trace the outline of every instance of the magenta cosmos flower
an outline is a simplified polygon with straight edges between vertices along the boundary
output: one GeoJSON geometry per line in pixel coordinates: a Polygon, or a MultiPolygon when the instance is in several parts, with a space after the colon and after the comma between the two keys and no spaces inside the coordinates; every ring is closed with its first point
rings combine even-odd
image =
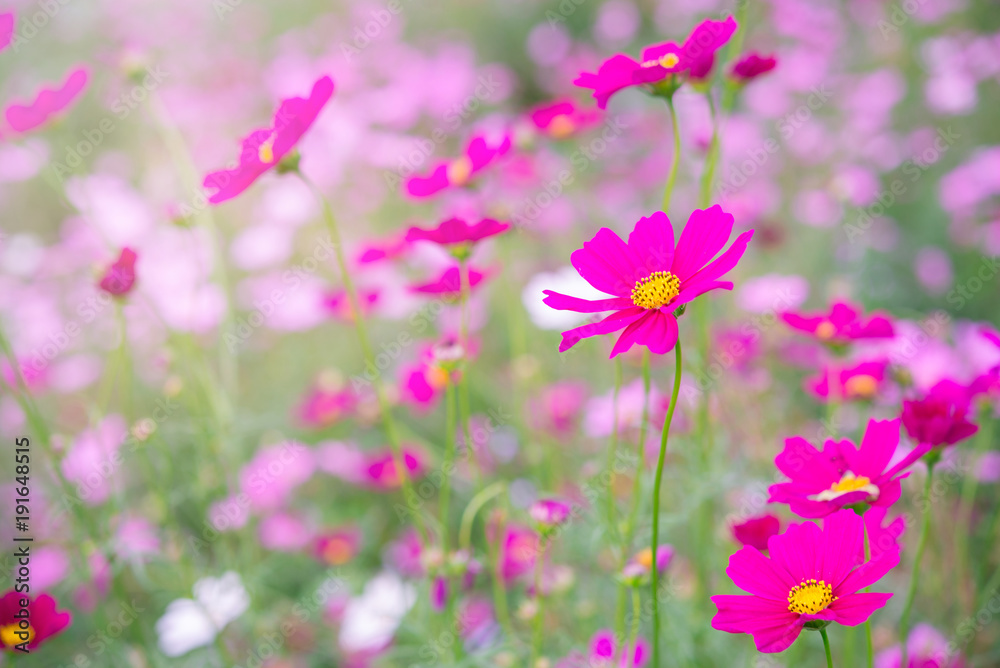
{"type": "Polygon", "coordinates": [[[324,563],[331,566],[341,566],[352,560],[359,551],[361,543],[361,532],[355,527],[345,527],[322,532],[314,539],[314,552],[317,558],[324,563]]]}
{"type": "Polygon", "coordinates": [[[865,622],[872,613],[884,606],[892,594],[859,592],[877,581],[899,563],[899,551],[887,551],[866,562],[864,556],[864,529],[862,519],[851,510],[841,510],[824,519],[822,531],[815,523],[792,524],[786,532],[769,539],[769,557],[764,557],[756,548],[746,546],[731,556],[727,573],[737,586],[752,595],[718,595],[711,598],[719,610],[712,621],[712,628],[731,633],[748,633],[752,635],[758,650],[764,653],[781,652],[791,645],[806,625],[818,628],[834,622],[848,626],[856,626],[865,622]]]}
{"type": "Polygon", "coordinates": [[[574,81],[574,85],[594,90],[593,96],[601,109],[606,108],[609,98],[620,90],[632,86],[644,86],[656,93],[656,85],[675,75],[681,75],[695,67],[704,70],[711,67],[711,60],[715,52],[728,41],[737,29],[737,22],[731,16],[722,21],[706,20],[696,27],[681,46],[671,42],[650,46],[643,51],[641,62],[637,62],[627,55],[617,54],[602,64],[597,73],[584,72],[574,81]]]}
{"type": "Polygon", "coordinates": [[[738,83],[742,85],[764,74],[773,70],[776,66],[777,62],[774,56],[762,56],[755,52],[752,52],[745,55],[736,62],[731,70],[731,77],[738,83]]]}
{"type": "Polygon", "coordinates": [[[835,401],[852,400],[873,400],[882,388],[885,381],[888,362],[884,360],[862,362],[845,368],[831,365],[824,368],[820,375],[805,380],[805,388],[818,399],[828,400],[832,397],[835,401]]]}
{"type": "Polygon", "coordinates": [[[18,132],[27,132],[42,125],[55,115],[68,108],[81,94],[86,87],[89,77],[88,69],[82,67],[78,67],[71,71],[64,82],[56,88],[45,87],[38,93],[33,101],[27,104],[12,104],[6,109],[5,114],[7,122],[12,129],[18,132]]]}
{"type": "Polygon", "coordinates": [[[612,668],[615,664],[615,658],[620,657],[617,665],[621,668],[640,668],[648,662],[649,651],[646,641],[640,637],[636,639],[635,647],[631,648],[626,641],[619,652],[618,645],[614,632],[609,629],[602,629],[595,633],[590,642],[589,661],[588,668],[612,668]]]}
{"type": "Polygon", "coordinates": [[[780,519],[771,513],[760,516],[752,517],[743,522],[732,525],[731,530],[735,539],[744,546],[750,546],[762,551],[766,551],[769,538],[780,533],[780,519]]]}
{"type": "Polygon", "coordinates": [[[439,224],[436,228],[428,229],[416,227],[411,227],[406,234],[405,240],[411,243],[417,241],[429,241],[452,249],[455,254],[467,256],[472,245],[479,241],[502,233],[509,229],[510,225],[486,218],[476,223],[471,224],[459,218],[451,218],[439,224]],[[461,253],[454,252],[457,250],[465,251],[461,253]]]}
{"type": "Polygon", "coordinates": [[[460,295],[463,279],[468,290],[474,289],[487,277],[487,273],[468,267],[467,275],[463,277],[459,267],[450,267],[435,279],[429,282],[412,286],[411,291],[420,293],[437,295],[456,296],[460,295]]]}
{"type": "Polygon", "coordinates": [[[910,474],[902,472],[929,450],[929,446],[919,446],[890,467],[900,441],[900,419],[887,421],[869,421],[859,449],[849,440],[827,440],[821,452],[802,437],[796,436],[786,440],[784,450],[775,457],[776,467],[791,480],[770,486],[770,503],[787,503],[792,511],[801,517],[814,518],[823,517],[853,503],[887,508],[897,501],[901,492],[900,481],[910,474]]]}
{"type": "Polygon", "coordinates": [[[531,121],[537,129],[555,139],[565,139],[600,122],[602,115],[600,111],[594,109],[582,108],[570,99],[535,107],[530,114],[531,121]]]}
{"type": "Polygon", "coordinates": [[[909,436],[916,442],[933,446],[952,445],[973,435],[978,431],[978,426],[966,418],[970,405],[967,389],[951,381],[941,381],[930,389],[926,397],[920,400],[907,400],[903,402],[902,422],[909,436]]]}
{"type": "Polygon", "coordinates": [[[202,186],[217,190],[209,198],[209,203],[218,204],[238,196],[256,181],[263,174],[277,165],[294,147],[314,122],[320,112],[331,98],[334,90],[334,84],[330,76],[324,76],[314,84],[308,99],[296,97],[283,100],[275,115],[272,127],[255,130],[241,141],[242,150],[238,167],[208,173],[202,186]]]}
{"type": "Polygon", "coordinates": [[[564,523],[569,517],[572,511],[571,506],[566,502],[555,499],[540,499],[533,504],[529,510],[530,516],[542,527],[546,529],[554,527],[564,523]]]}
{"type": "Polygon", "coordinates": [[[72,620],[71,612],[58,610],[56,600],[47,594],[42,594],[34,598],[14,591],[8,591],[0,600],[0,649],[15,651],[15,647],[25,644],[28,650],[33,650],[50,637],[57,635],[69,626],[72,620]],[[28,620],[18,616],[24,607],[28,609],[28,620]],[[22,605],[22,601],[26,601],[26,607],[22,605]]]}
{"type": "Polygon", "coordinates": [[[697,210],[692,213],[675,248],[673,228],[667,216],[662,211],[640,219],[625,244],[611,229],[603,228],[570,257],[572,264],[583,278],[595,288],[614,297],[608,299],[591,301],[546,290],[544,303],[553,308],[584,313],[614,312],[600,321],[563,332],[560,352],[570,349],[583,338],[611,333],[624,329],[611,352],[611,358],[629,350],[634,344],[647,346],[653,353],[664,354],[672,350],[677,340],[678,330],[674,310],[706,292],[717,289],[732,290],[733,284],[719,279],[736,266],[745,251],[754,230],[742,233],[728,249],[713,261],[731,236],[734,218],[716,205],[706,210],[697,210]]]}
{"type": "Polygon", "coordinates": [[[833,345],[846,345],[857,339],[890,338],[894,336],[894,330],[891,322],[887,316],[877,313],[865,318],[860,308],[845,301],[838,301],[833,304],[829,313],[804,313],[786,312],[781,315],[782,319],[794,329],[812,335],[821,342],[833,345]]]}
{"type": "Polygon", "coordinates": [[[428,176],[415,176],[407,180],[405,185],[407,193],[416,198],[430,197],[449,187],[460,187],[468,184],[471,178],[497,158],[505,154],[510,149],[510,137],[505,135],[498,144],[492,145],[482,136],[477,136],[470,141],[463,155],[453,160],[437,164],[428,176]]]}
{"type": "Polygon", "coordinates": [[[126,294],[133,288],[135,281],[135,264],[138,256],[132,249],[125,247],[121,251],[118,259],[107,268],[99,283],[101,289],[115,296],[121,296],[126,294]]]}

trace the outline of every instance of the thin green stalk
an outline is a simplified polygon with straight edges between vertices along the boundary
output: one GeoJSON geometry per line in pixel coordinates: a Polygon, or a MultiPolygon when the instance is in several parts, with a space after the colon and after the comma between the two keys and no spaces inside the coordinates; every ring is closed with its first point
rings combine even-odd
{"type": "MultiPolygon", "coordinates": [[[[607,471],[613,482],[608,485],[607,496],[608,527],[610,531],[617,534],[616,508],[613,479],[613,471],[617,455],[618,439],[618,402],[622,381],[622,365],[620,357],[615,357],[615,381],[613,393],[613,420],[610,446],[608,450],[607,471]]],[[[622,546],[623,554],[628,546],[622,546]]]]}
{"type": "MultiPolygon", "coordinates": [[[[966,605],[965,613],[970,616],[974,613],[975,599],[974,593],[970,594],[967,584],[971,581],[968,559],[970,531],[972,524],[972,515],[978,484],[978,477],[968,471],[962,485],[959,508],[956,525],[956,587],[966,605]]],[[[992,440],[994,421],[987,415],[986,422],[978,437],[973,456],[974,460],[978,460],[989,447],[992,440]]]]}
{"type": "MultiPolygon", "coordinates": [[[[628,647],[634,653],[640,628],[641,616],[641,596],[639,587],[632,587],[632,620],[630,633],[628,643],[628,647]]],[[[629,663],[626,659],[625,664],[629,663]]]]}
{"type": "Polygon", "coordinates": [[[544,595],[542,589],[542,574],[544,566],[545,550],[545,546],[540,543],[539,550],[535,565],[534,580],[535,599],[537,606],[533,623],[533,634],[531,650],[531,659],[529,666],[533,668],[536,664],[539,654],[542,642],[542,638],[544,610],[544,595]]]}
{"type": "Polygon", "coordinates": [[[659,539],[659,525],[660,493],[670,427],[677,403],[680,385],[682,366],[682,351],[679,337],[675,346],[675,374],[670,403],[665,419],[661,434],[661,441],[654,482],[651,548],[652,552],[651,584],[653,628],[653,666],[658,668],[660,664],[659,659],[659,605],[657,551],[659,539]]]}
{"type": "MultiPolygon", "coordinates": [[[[310,188],[321,204],[345,290],[351,307],[358,338],[366,364],[376,369],[373,352],[365,323],[364,313],[346,261],[338,225],[329,202],[316,185],[301,172],[296,172],[301,180],[310,188]]],[[[400,478],[405,500],[409,502],[416,498],[405,462],[397,428],[394,421],[389,403],[379,378],[376,378],[373,383],[383,425],[391,447],[395,466],[400,478]]],[[[422,513],[415,508],[413,514],[422,541],[426,543],[428,536],[422,513]]]]}
{"type": "Polygon", "coordinates": [[[901,665],[907,666],[907,642],[911,610],[914,600],[919,577],[920,567],[930,530],[930,504],[934,463],[928,460],[927,465],[928,470],[925,484],[923,518],[921,533],[913,566],[907,596],[901,616],[899,626],[902,650],[901,665]]]}
{"type": "Polygon", "coordinates": [[[825,650],[827,666],[829,668],[833,668],[833,662],[831,648],[826,629],[820,629],[820,633],[823,640],[825,650]]]}
{"type": "Polygon", "coordinates": [[[637,453],[638,457],[632,493],[632,503],[626,524],[625,541],[626,550],[630,549],[637,521],[640,502],[641,482],[641,476],[645,459],[645,445],[647,426],[649,419],[649,405],[651,389],[651,373],[650,354],[648,348],[643,350],[642,367],[642,374],[644,391],[643,396],[643,405],[639,430],[637,453]]]}
{"type": "MultiPolygon", "coordinates": [[[[498,621],[510,639],[516,638],[510,619],[505,590],[501,579],[499,555],[497,544],[501,539],[503,528],[502,523],[498,528],[498,540],[490,541],[488,535],[486,541],[489,560],[493,573],[492,584],[493,599],[498,621]]],[[[463,550],[469,550],[471,543],[471,535],[475,518],[479,510],[491,499],[505,491],[507,484],[501,480],[492,484],[478,492],[469,503],[463,513],[459,533],[459,548],[463,550]]]]}
{"type": "Polygon", "coordinates": [[[449,373],[449,377],[445,391],[445,430],[445,453],[443,465],[443,478],[441,487],[440,506],[442,533],[442,548],[446,555],[450,549],[449,526],[451,480],[454,464],[456,444],[457,429],[455,388],[449,373]]]}
{"type": "Polygon", "coordinates": [[[670,169],[667,180],[662,202],[662,212],[669,214],[669,207],[671,200],[679,164],[679,158],[681,150],[680,143],[680,139],[677,118],[672,98],[672,96],[667,96],[666,101],[670,114],[673,137],[673,152],[670,169]]]}
{"type": "Polygon", "coordinates": [[[469,356],[469,326],[468,321],[469,299],[471,287],[471,280],[469,276],[469,264],[467,260],[462,260],[459,267],[460,285],[460,343],[464,352],[464,363],[459,378],[459,418],[462,425],[464,441],[468,456],[476,476],[478,486],[482,485],[482,473],[471,436],[470,418],[471,419],[468,388],[469,356]]]}

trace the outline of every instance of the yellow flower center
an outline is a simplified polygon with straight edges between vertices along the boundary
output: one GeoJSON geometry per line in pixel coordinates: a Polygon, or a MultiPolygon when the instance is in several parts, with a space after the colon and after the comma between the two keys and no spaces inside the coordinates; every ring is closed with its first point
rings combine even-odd
{"type": "Polygon", "coordinates": [[[432,388],[439,389],[446,387],[449,381],[449,376],[448,371],[441,367],[436,365],[431,365],[426,369],[425,377],[428,383],[432,388]]]}
{"type": "Polygon", "coordinates": [[[805,580],[791,589],[788,595],[788,611],[800,614],[816,614],[827,608],[837,597],[832,596],[832,586],[821,580],[810,579],[805,580]]]}
{"type": "Polygon", "coordinates": [[[26,642],[30,643],[34,639],[35,635],[34,629],[29,625],[27,629],[21,629],[18,624],[12,624],[0,627],[0,641],[6,647],[12,647],[26,642]]]}
{"type": "Polygon", "coordinates": [[[325,561],[331,565],[342,565],[348,562],[352,555],[352,548],[348,541],[340,538],[332,538],[325,544],[322,554],[325,561]]]}
{"type": "Polygon", "coordinates": [[[652,551],[648,546],[636,554],[635,559],[636,563],[647,569],[651,570],[653,562],[652,551]]]}
{"type": "Polygon", "coordinates": [[[659,64],[663,67],[668,69],[676,66],[679,62],[679,56],[675,53],[669,53],[662,56],[659,60],[659,64]]]}
{"type": "Polygon", "coordinates": [[[273,146],[275,137],[273,133],[268,139],[261,144],[258,150],[258,157],[260,161],[265,164],[271,164],[274,160],[273,146]]]}
{"type": "Polygon", "coordinates": [[[856,375],[848,379],[844,384],[845,394],[850,398],[864,398],[869,399],[875,396],[878,386],[878,381],[873,377],[869,375],[856,375]]]}
{"type": "Polygon", "coordinates": [[[848,470],[839,481],[835,483],[828,489],[818,494],[809,496],[809,500],[822,501],[827,501],[835,499],[845,494],[857,491],[866,491],[872,499],[877,499],[879,495],[879,489],[877,485],[872,484],[870,479],[865,476],[857,476],[852,472],[848,470]]]}
{"type": "Polygon", "coordinates": [[[680,282],[676,276],[666,271],[658,271],[636,282],[631,294],[632,301],[635,305],[646,309],[657,309],[669,303],[679,294],[680,282]]]}
{"type": "Polygon", "coordinates": [[[830,321],[823,321],[816,327],[815,333],[818,338],[824,340],[829,340],[836,334],[836,328],[830,321]]]}
{"type": "Polygon", "coordinates": [[[449,183],[454,186],[461,186],[468,182],[470,176],[473,168],[472,162],[467,156],[463,156],[449,163],[446,174],[449,183]]]}
{"type": "Polygon", "coordinates": [[[549,134],[553,137],[558,139],[562,139],[571,135],[577,127],[569,116],[564,114],[561,114],[554,117],[551,121],[548,127],[549,134]]]}

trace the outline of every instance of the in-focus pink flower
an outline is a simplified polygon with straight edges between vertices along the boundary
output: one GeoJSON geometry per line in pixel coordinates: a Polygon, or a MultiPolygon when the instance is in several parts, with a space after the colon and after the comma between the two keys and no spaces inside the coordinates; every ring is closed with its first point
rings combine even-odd
{"type": "Polygon", "coordinates": [[[825,366],[820,375],[805,380],[805,388],[818,399],[839,401],[848,400],[871,400],[877,396],[885,381],[888,361],[866,361],[844,368],[833,365],[825,366]]]}
{"type": "MultiPolygon", "coordinates": [[[[930,625],[921,623],[913,627],[907,640],[907,668],[964,668],[965,662],[962,656],[956,653],[946,637],[930,625]]],[[[897,645],[878,653],[874,659],[874,668],[902,668],[902,648],[897,645]]]]}
{"type": "Polygon", "coordinates": [[[89,77],[89,71],[84,67],[78,67],[71,71],[64,82],[57,88],[43,88],[36,96],[33,102],[25,104],[12,104],[6,109],[5,114],[7,122],[12,129],[18,132],[27,132],[40,126],[60,112],[66,109],[81,95],[87,84],[89,77]]]}
{"type": "Polygon", "coordinates": [[[681,46],[671,42],[650,46],[644,49],[641,62],[637,62],[628,56],[617,54],[602,64],[597,73],[584,72],[574,81],[574,85],[594,90],[593,95],[601,109],[606,108],[609,98],[620,90],[632,86],[644,86],[657,93],[657,84],[671,78],[666,84],[670,87],[668,94],[672,94],[679,76],[697,66],[704,69],[706,64],[710,68],[712,55],[731,38],[737,27],[737,23],[731,16],[722,21],[707,20],[698,25],[681,46]]]}
{"type": "Polygon", "coordinates": [[[430,197],[449,187],[459,187],[467,185],[472,177],[510,149],[510,137],[505,135],[498,144],[491,145],[484,136],[476,136],[469,143],[463,155],[453,160],[439,163],[428,176],[413,176],[405,182],[406,191],[413,197],[418,198],[430,197]]]}
{"type": "Polygon", "coordinates": [[[15,15],[11,12],[0,13],[0,51],[6,49],[10,44],[12,40],[15,26],[15,15]]]}
{"type": "Polygon", "coordinates": [[[451,267],[447,269],[436,279],[429,282],[411,286],[411,291],[420,293],[451,296],[456,297],[461,294],[462,282],[466,283],[465,288],[470,291],[477,287],[487,276],[486,272],[475,269],[470,266],[467,270],[467,278],[462,275],[459,267],[451,267]]]}
{"type": "Polygon", "coordinates": [[[0,649],[15,652],[18,645],[24,645],[29,650],[34,650],[47,639],[60,633],[72,623],[72,616],[70,612],[57,610],[57,600],[45,593],[33,597],[28,594],[10,590],[0,600],[0,649]],[[27,609],[28,613],[27,628],[21,625],[22,619],[19,615],[22,610],[21,599],[28,599],[27,609]]]}
{"type": "Polygon", "coordinates": [[[859,449],[849,440],[827,440],[820,452],[801,436],[786,439],[784,450],[775,457],[776,467],[791,480],[773,485],[769,489],[771,503],[788,503],[791,511],[802,517],[817,518],[830,514],[843,507],[858,504],[882,507],[889,507],[899,499],[901,491],[900,481],[909,475],[905,470],[929,450],[931,446],[919,446],[890,467],[900,441],[900,419],[884,421],[869,421],[859,449]]]}
{"type": "Polygon", "coordinates": [[[334,84],[330,76],[324,76],[314,84],[308,99],[296,97],[283,100],[275,115],[272,127],[255,130],[241,141],[242,150],[238,167],[208,173],[202,186],[216,190],[209,198],[211,204],[219,204],[240,195],[263,174],[277,165],[290,152],[314,122],[320,112],[331,98],[334,90],[334,84]]]}
{"type": "Polygon", "coordinates": [[[850,510],[840,510],[824,519],[822,530],[815,523],[792,524],[784,534],[772,537],[769,542],[769,557],[765,557],[755,548],[746,546],[730,557],[727,573],[737,586],[752,595],[718,595],[711,598],[719,610],[712,621],[712,628],[731,633],[750,633],[758,650],[765,653],[781,652],[792,644],[806,624],[836,622],[850,627],[864,623],[876,610],[884,606],[893,594],[869,593],[860,591],[876,582],[898,564],[899,552],[888,551],[866,562],[864,554],[864,529],[862,519],[850,510]]]}
{"type": "Polygon", "coordinates": [[[101,289],[115,296],[122,296],[131,291],[136,280],[135,267],[137,256],[132,249],[126,247],[121,250],[119,257],[107,268],[98,285],[101,289]]]}
{"type": "Polygon", "coordinates": [[[745,84],[759,76],[773,70],[776,66],[777,62],[774,56],[762,56],[755,52],[750,52],[739,59],[733,66],[731,70],[731,76],[738,83],[745,84]]]}
{"type": "Polygon", "coordinates": [[[966,389],[952,382],[942,381],[933,387],[923,399],[903,401],[902,422],[910,438],[919,443],[933,446],[952,445],[973,435],[978,431],[978,426],[967,419],[970,403],[966,389]]]}
{"type": "Polygon", "coordinates": [[[568,503],[555,499],[541,499],[532,504],[529,511],[530,516],[542,527],[546,529],[554,527],[563,523],[568,519],[572,509],[568,503]]]}
{"type": "Polygon", "coordinates": [[[861,308],[844,301],[838,301],[833,304],[829,313],[806,313],[786,312],[781,315],[783,320],[794,329],[812,335],[821,342],[836,345],[846,345],[858,339],[889,338],[895,336],[892,323],[888,316],[878,313],[872,314],[867,318],[863,317],[861,308]]]}
{"type": "Polygon", "coordinates": [[[320,532],[314,542],[314,554],[324,563],[331,566],[341,566],[352,560],[357,554],[360,548],[361,540],[361,533],[356,527],[349,527],[320,532]]]}
{"type": "Polygon", "coordinates": [[[536,127],[555,139],[565,139],[600,122],[602,115],[600,111],[594,109],[582,108],[570,99],[561,101],[537,107],[530,112],[531,121],[536,127]]]}
{"type": "Polygon", "coordinates": [[[563,332],[560,352],[570,349],[583,338],[612,333],[624,329],[611,352],[611,358],[629,350],[635,344],[647,346],[652,353],[665,354],[674,348],[678,334],[675,310],[706,292],[717,289],[732,290],[733,283],[718,280],[735,267],[745,251],[754,230],[742,233],[727,250],[714,260],[731,236],[734,218],[716,205],[708,209],[693,211],[675,247],[673,228],[666,214],[658,212],[637,222],[626,243],[610,229],[603,228],[571,256],[571,262],[583,278],[595,288],[614,297],[608,299],[591,301],[546,290],[544,303],[555,309],[587,313],[615,312],[600,321],[563,332]]]}
{"type": "Polygon", "coordinates": [[[770,537],[776,535],[780,532],[780,519],[771,513],[750,518],[740,523],[735,524],[731,527],[734,538],[743,545],[753,547],[763,552],[767,550],[767,544],[770,537]]]}
{"type": "Polygon", "coordinates": [[[430,241],[445,246],[451,246],[460,245],[469,246],[486,238],[500,234],[509,229],[510,225],[489,218],[483,219],[476,223],[470,224],[459,218],[450,218],[439,224],[436,228],[428,229],[416,227],[409,228],[405,238],[407,242],[430,241]]]}

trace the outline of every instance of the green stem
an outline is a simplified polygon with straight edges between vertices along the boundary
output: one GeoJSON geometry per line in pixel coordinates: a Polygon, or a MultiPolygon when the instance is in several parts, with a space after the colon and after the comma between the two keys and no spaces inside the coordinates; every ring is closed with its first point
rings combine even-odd
{"type": "Polygon", "coordinates": [[[477,487],[482,485],[482,473],[471,437],[470,419],[471,419],[468,388],[469,356],[469,331],[468,319],[470,283],[469,272],[469,264],[467,260],[462,260],[459,267],[460,285],[460,344],[464,352],[464,362],[459,378],[459,418],[462,424],[463,434],[467,457],[471,463],[477,479],[477,487]]]}
{"type": "MultiPolygon", "coordinates": [[[[628,645],[631,651],[634,653],[640,628],[641,614],[641,596],[639,587],[632,587],[632,621],[628,645]]],[[[630,663],[627,659],[624,663],[630,663]]]]}
{"type": "MultiPolygon", "coordinates": [[[[643,398],[643,405],[639,430],[639,438],[637,451],[638,457],[632,493],[632,504],[626,524],[626,533],[624,541],[626,551],[631,548],[639,510],[641,486],[641,477],[645,456],[644,452],[647,427],[649,420],[649,405],[651,389],[651,375],[650,354],[648,349],[643,349],[642,374],[644,391],[643,398]]],[[[623,566],[628,555],[623,556],[623,566]]]]}
{"type": "Polygon", "coordinates": [[[654,482],[651,548],[652,552],[651,584],[653,629],[653,666],[659,668],[659,602],[657,556],[659,536],[659,525],[660,493],[670,427],[677,403],[680,385],[682,365],[682,351],[679,337],[675,345],[675,375],[671,398],[661,434],[661,440],[654,482]]]}
{"type": "MultiPolygon", "coordinates": [[[[975,599],[975,594],[969,592],[967,585],[970,581],[969,576],[970,571],[968,561],[970,530],[972,526],[972,515],[978,484],[978,477],[967,470],[961,490],[961,498],[956,525],[956,586],[966,604],[966,613],[969,617],[974,613],[975,599]]],[[[987,421],[979,435],[973,455],[973,465],[988,448],[992,440],[993,427],[994,421],[987,416],[987,421]]]]}
{"type": "MultiPolygon", "coordinates": [[[[345,257],[338,225],[335,219],[329,202],[316,185],[301,172],[297,172],[298,176],[310,189],[321,203],[325,220],[330,234],[338,266],[354,317],[354,321],[359,341],[366,364],[376,369],[373,352],[365,323],[365,317],[345,257]]],[[[404,498],[407,503],[416,498],[405,462],[399,437],[389,403],[379,378],[372,382],[374,388],[384,428],[392,450],[395,465],[400,477],[404,498]]],[[[422,540],[426,544],[428,535],[420,509],[413,508],[413,516],[422,540]]]]}
{"type": "Polygon", "coordinates": [[[542,574],[544,566],[545,550],[545,546],[541,544],[535,565],[534,580],[535,597],[537,606],[533,623],[533,635],[531,651],[531,659],[529,666],[533,667],[536,665],[542,642],[543,621],[544,613],[544,595],[542,589],[542,574]]]}
{"type": "Polygon", "coordinates": [[[665,99],[670,113],[673,137],[673,152],[670,169],[666,184],[662,202],[662,212],[669,214],[669,207],[671,200],[679,164],[679,158],[681,150],[680,143],[680,138],[677,119],[673,102],[671,95],[665,99]]]}
{"type": "MultiPolygon", "coordinates": [[[[607,497],[608,527],[611,532],[617,533],[616,508],[613,479],[614,464],[617,456],[618,439],[618,402],[622,381],[622,365],[620,357],[615,357],[615,381],[613,393],[613,420],[610,446],[608,450],[607,470],[612,482],[608,484],[607,497]]],[[[623,552],[628,548],[624,545],[623,552]]]]}
{"type": "Polygon", "coordinates": [[[828,668],[833,668],[833,662],[831,648],[826,629],[820,629],[820,633],[823,640],[825,651],[826,656],[826,660],[828,668]]]}
{"type": "Polygon", "coordinates": [[[445,455],[443,465],[443,478],[441,487],[440,508],[442,531],[442,548],[447,556],[449,549],[449,515],[451,480],[454,465],[457,430],[455,388],[449,376],[445,392],[446,423],[445,444],[445,455]]]}
{"type": "Polygon", "coordinates": [[[928,470],[925,484],[923,518],[921,533],[912,569],[911,578],[899,626],[902,650],[901,661],[902,666],[907,666],[907,643],[911,610],[914,600],[920,571],[920,567],[930,530],[930,504],[934,463],[927,461],[928,470]]]}

